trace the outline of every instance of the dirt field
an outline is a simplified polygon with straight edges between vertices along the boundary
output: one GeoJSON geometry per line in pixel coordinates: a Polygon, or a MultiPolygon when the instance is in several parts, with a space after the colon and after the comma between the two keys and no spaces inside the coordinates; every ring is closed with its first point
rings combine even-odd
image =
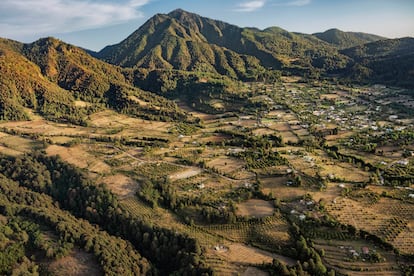
{"type": "Polygon", "coordinates": [[[44,136],[50,136],[67,135],[76,136],[89,135],[91,132],[91,130],[87,128],[79,126],[75,126],[57,123],[52,122],[42,119],[38,119],[33,121],[27,121],[9,122],[0,124],[0,126],[5,127],[8,129],[12,129],[17,130],[23,133],[29,133],[40,134],[44,136]]]}
{"type": "Polygon", "coordinates": [[[87,253],[76,248],[70,255],[59,259],[53,262],[48,266],[48,270],[54,275],[61,276],[98,276],[103,274],[100,268],[95,257],[93,254],[87,253]]]}
{"type": "Polygon", "coordinates": [[[216,168],[219,172],[227,174],[231,174],[242,169],[246,163],[241,160],[238,159],[225,156],[221,156],[212,160],[207,163],[207,167],[216,168]]]}
{"type": "Polygon", "coordinates": [[[365,182],[369,181],[370,174],[369,173],[356,168],[350,164],[346,163],[338,163],[335,165],[321,165],[321,169],[320,171],[321,175],[326,177],[326,176],[330,175],[337,178],[341,179],[345,181],[354,182],[365,182]]]}
{"type": "Polygon", "coordinates": [[[58,155],[67,162],[80,168],[87,168],[89,171],[99,173],[108,173],[111,171],[111,167],[102,161],[99,160],[94,156],[88,153],[84,148],[86,146],[79,145],[72,147],[66,147],[55,145],[50,145],[46,150],[46,152],[49,156],[58,155]]]}
{"type": "Polygon", "coordinates": [[[74,102],[75,106],[80,107],[86,107],[91,106],[91,103],[86,102],[84,101],[78,100],[74,102]]]}
{"type": "Polygon", "coordinates": [[[96,127],[107,129],[124,127],[128,129],[122,132],[123,135],[134,134],[136,135],[137,131],[142,131],[147,136],[151,136],[160,137],[160,133],[165,135],[169,132],[167,131],[172,127],[172,123],[163,122],[151,121],[129,117],[125,115],[120,114],[110,110],[100,112],[96,113],[90,116],[92,125],[96,127]]]}
{"type": "Polygon", "coordinates": [[[261,128],[253,130],[253,134],[256,135],[265,135],[274,134],[275,132],[275,131],[270,129],[264,128],[261,128]]]}
{"type": "Polygon", "coordinates": [[[12,149],[7,147],[1,146],[0,147],[0,153],[11,156],[17,156],[23,154],[23,152],[12,149]]]}
{"type": "Polygon", "coordinates": [[[271,202],[258,199],[251,199],[247,201],[239,204],[238,203],[237,208],[238,208],[236,214],[240,216],[253,217],[259,218],[260,217],[270,216],[273,214],[274,210],[273,204],[271,202]]]}
{"type": "Polygon", "coordinates": [[[224,256],[231,262],[248,265],[253,264],[271,263],[274,258],[276,258],[285,263],[291,265],[296,263],[294,260],[287,257],[276,254],[269,253],[269,252],[252,247],[239,243],[234,243],[227,246],[228,250],[218,251],[216,253],[224,256]]]}
{"type": "Polygon", "coordinates": [[[260,180],[263,186],[263,189],[262,189],[265,194],[269,194],[271,193],[275,196],[280,199],[286,200],[290,200],[299,197],[301,197],[307,193],[308,191],[300,187],[296,187],[288,186],[285,184],[291,179],[287,177],[267,177],[260,179],[260,180]]]}
{"type": "Polygon", "coordinates": [[[202,171],[203,170],[197,167],[191,167],[183,170],[170,175],[169,178],[172,181],[189,178],[197,175],[201,173],[202,171]]]}
{"type": "Polygon", "coordinates": [[[8,152],[12,154],[14,153],[21,152],[28,152],[35,148],[38,149],[42,147],[42,143],[28,139],[19,136],[4,134],[0,138],[0,145],[6,153],[7,151],[6,147],[7,148],[9,149],[8,152]]]}
{"type": "Polygon", "coordinates": [[[103,178],[101,182],[105,183],[112,192],[123,198],[130,196],[134,196],[139,187],[138,183],[131,178],[121,174],[114,174],[116,175],[111,175],[103,178]]]}

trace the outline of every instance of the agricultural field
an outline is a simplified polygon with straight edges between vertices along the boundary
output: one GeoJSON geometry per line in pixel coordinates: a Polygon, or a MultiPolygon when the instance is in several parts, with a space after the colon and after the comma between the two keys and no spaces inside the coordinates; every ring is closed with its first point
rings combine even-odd
{"type": "MultiPolygon", "coordinates": [[[[304,83],[291,78],[290,81],[273,85],[258,83],[249,86],[256,94],[254,108],[247,105],[238,112],[204,113],[177,99],[178,106],[201,121],[196,127],[179,122],[160,122],[129,116],[104,107],[90,115],[85,126],[49,121],[37,114],[31,114],[32,121],[0,122],[0,154],[7,156],[23,156],[33,151],[43,152],[46,156],[59,156],[61,160],[81,170],[94,185],[107,188],[119,201],[119,210],[124,210],[131,217],[155,227],[185,234],[199,243],[204,261],[219,275],[268,275],[267,271],[274,259],[291,268],[314,259],[299,253],[297,238],[305,237],[309,251],[319,252],[315,260],[320,260],[327,270],[333,270],[339,275],[401,275],[414,256],[414,123],[408,119],[395,122],[395,116],[406,118],[402,110],[393,108],[384,88],[362,87],[353,88],[342,85],[319,83],[304,83]],[[361,249],[367,247],[382,257],[375,261],[361,258],[361,249]],[[367,93],[374,98],[368,103],[367,93]]],[[[75,250],[49,266],[58,275],[96,275],[100,272],[93,265],[90,271],[82,268],[85,263],[96,263],[92,255],[75,250]]],[[[210,104],[219,111],[229,104],[224,100],[214,100],[210,104]]],[[[89,107],[90,102],[76,101],[78,107],[89,107]]]]}

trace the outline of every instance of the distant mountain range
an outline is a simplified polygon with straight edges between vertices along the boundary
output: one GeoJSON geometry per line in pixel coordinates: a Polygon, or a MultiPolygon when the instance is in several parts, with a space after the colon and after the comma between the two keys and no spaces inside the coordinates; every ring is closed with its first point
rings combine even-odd
{"type": "Polygon", "coordinates": [[[154,81],[171,82],[165,90],[177,89],[177,76],[186,72],[216,74],[235,80],[256,80],[269,72],[285,74],[295,74],[312,78],[333,77],[351,82],[375,82],[387,84],[414,87],[414,38],[388,39],[370,34],[347,32],[334,29],[312,35],[289,32],[277,27],[260,30],[253,28],[242,28],[181,10],[175,10],[168,14],[157,14],[119,44],[108,46],[98,52],[86,51],[53,38],[45,38],[29,44],[25,44],[7,39],[0,39],[0,119],[16,120],[28,118],[27,108],[34,109],[51,119],[82,123],[92,107],[79,107],[74,104],[76,99],[94,103],[95,108],[106,106],[141,117],[163,120],[183,120],[192,121],[193,119],[168,99],[143,90],[157,92],[148,85],[154,81]],[[174,79],[167,79],[174,70],[174,79]],[[158,75],[150,75],[155,70],[158,75]]]}
{"type": "MultiPolygon", "coordinates": [[[[223,22],[207,18],[178,9],[168,14],[157,14],[119,44],[108,46],[93,55],[107,62],[124,67],[156,69],[173,69],[189,71],[207,71],[229,76],[235,78],[250,79],[263,69],[281,70],[294,74],[315,76],[333,74],[353,80],[380,81],[384,74],[376,75],[380,70],[374,66],[385,66],[384,61],[390,57],[394,58],[396,51],[400,57],[403,51],[405,58],[414,56],[414,43],[412,38],[390,40],[376,35],[354,32],[345,32],[335,29],[311,35],[289,32],[277,27],[273,27],[262,30],[251,28],[242,28],[223,22]],[[390,47],[387,52],[374,52],[362,62],[354,51],[346,49],[365,46],[371,49],[379,49],[385,44],[390,47]],[[398,46],[400,42],[405,45],[402,49],[398,46]]],[[[398,85],[403,74],[403,85],[409,85],[411,80],[414,84],[414,77],[412,71],[414,65],[398,60],[403,63],[401,68],[396,68],[397,72],[391,73],[383,82],[398,85]]]]}

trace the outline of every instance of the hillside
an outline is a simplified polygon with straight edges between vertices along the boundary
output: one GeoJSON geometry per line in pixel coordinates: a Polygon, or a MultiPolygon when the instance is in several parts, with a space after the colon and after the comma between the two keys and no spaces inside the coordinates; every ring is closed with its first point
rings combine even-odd
{"type": "Polygon", "coordinates": [[[175,10],[168,14],[157,14],[126,39],[118,44],[106,47],[95,55],[110,63],[126,67],[165,68],[192,71],[200,71],[215,72],[233,77],[244,78],[249,78],[263,67],[274,69],[283,69],[298,72],[315,68],[325,71],[334,71],[344,68],[349,61],[346,57],[338,53],[336,49],[327,43],[322,42],[311,35],[294,34],[277,28],[270,28],[262,31],[250,28],[242,28],[223,22],[207,18],[181,10],[175,10]]]}
{"type": "Polygon", "coordinates": [[[170,15],[163,15],[159,14],[152,18],[120,44],[106,47],[96,55],[105,61],[125,67],[143,67],[151,69],[159,68],[168,69],[172,68],[189,71],[198,71],[218,73],[235,77],[244,77],[247,73],[245,68],[260,68],[259,61],[254,57],[239,54],[231,50],[211,43],[196,29],[189,28],[170,15]]]}
{"type": "Polygon", "coordinates": [[[383,40],[366,44],[343,50],[341,52],[354,60],[354,64],[353,69],[357,68],[356,70],[351,72],[356,74],[351,79],[356,79],[360,78],[374,82],[401,86],[414,87],[414,38],[403,38],[399,39],[395,39],[383,40]]]}
{"type": "Polygon", "coordinates": [[[361,45],[368,43],[386,39],[386,38],[376,35],[359,32],[345,32],[338,29],[333,28],[328,30],[324,32],[315,33],[312,35],[339,48],[344,49],[361,45]]]}
{"type": "Polygon", "coordinates": [[[0,105],[1,119],[10,120],[20,120],[29,118],[27,112],[24,108],[31,108],[36,109],[47,115],[51,115],[49,110],[45,109],[57,102],[63,107],[68,107],[73,100],[73,96],[65,90],[60,87],[56,84],[49,81],[42,73],[39,67],[34,64],[21,54],[24,45],[20,43],[4,39],[0,39],[0,86],[1,84],[0,105]]]}
{"type": "Polygon", "coordinates": [[[2,91],[0,102],[2,106],[2,118],[8,120],[15,120],[28,119],[27,108],[39,113],[52,120],[67,121],[77,124],[86,124],[86,117],[104,106],[108,106],[120,112],[127,112],[131,115],[144,118],[166,121],[175,120],[193,120],[181,110],[172,102],[164,98],[132,86],[124,77],[121,68],[111,65],[92,57],[80,48],[62,42],[53,38],[45,38],[30,44],[24,44],[4,39],[0,41],[1,68],[0,80],[2,91]],[[75,100],[80,100],[88,103],[77,107],[75,100]]]}

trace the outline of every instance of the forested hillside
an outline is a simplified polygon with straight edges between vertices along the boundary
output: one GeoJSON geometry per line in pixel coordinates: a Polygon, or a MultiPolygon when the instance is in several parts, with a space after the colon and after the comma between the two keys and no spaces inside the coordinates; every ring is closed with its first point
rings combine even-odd
{"type": "Polygon", "coordinates": [[[84,125],[88,116],[103,107],[108,106],[120,112],[125,112],[138,117],[164,121],[178,120],[191,122],[195,120],[177,107],[173,102],[144,91],[130,84],[125,78],[120,68],[106,63],[92,57],[81,49],[52,38],[45,38],[30,44],[24,44],[4,39],[0,41],[0,57],[1,67],[0,82],[2,86],[0,103],[3,107],[0,112],[3,119],[10,120],[29,119],[28,110],[36,111],[50,119],[84,125]]]}

